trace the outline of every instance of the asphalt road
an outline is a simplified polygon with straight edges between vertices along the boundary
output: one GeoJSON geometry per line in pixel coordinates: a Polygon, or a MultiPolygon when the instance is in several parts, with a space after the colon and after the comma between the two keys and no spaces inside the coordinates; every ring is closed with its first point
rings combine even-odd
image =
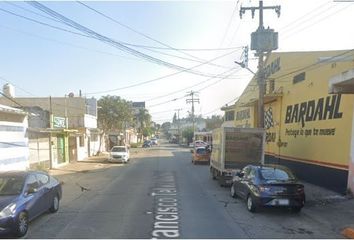
{"type": "Polygon", "coordinates": [[[59,212],[55,214],[46,214],[32,222],[26,238],[204,238],[340,238],[339,233],[327,228],[325,224],[304,211],[298,215],[286,210],[266,209],[254,214],[247,211],[244,202],[238,199],[234,199],[229,196],[229,189],[220,187],[209,175],[209,167],[205,165],[192,165],[191,160],[191,154],[188,149],[179,148],[175,145],[164,145],[142,150],[132,158],[130,163],[126,165],[103,163],[108,165],[103,169],[81,173],[73,173],[62,177],[66,182],[63,187],[64,194],[59,212]],[[80,186],[84,186],[87,190],[81,191],[80,186]]]}

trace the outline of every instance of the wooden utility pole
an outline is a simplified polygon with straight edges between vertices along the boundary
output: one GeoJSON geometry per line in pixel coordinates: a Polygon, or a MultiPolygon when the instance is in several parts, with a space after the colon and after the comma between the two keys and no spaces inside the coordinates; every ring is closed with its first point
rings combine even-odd
{"type": "Polygon", "coordinates": [[[183,109],[179,108],[181,109],[175,109],[176,112],[177,110],[177,119],[178,133],[178,139],[177,140],[179,144],[180,138],[180,123],[179,112],[183,109]]]}
{"type": "Polygon", "coordinates": [[[191,111],[192,116],[193,130],[193,135],[195,131],[195,123],[194,108],[194,104],[195,102],[199,103],[199,98],[195,98],[194,96],[199,94],[197,93],[199,92],[191,91],[187,93],[188,95],[186,96],[191,96],[191,98],[190,99],[186,99],[186,103],[192,103],[192,113],[191,111]]]}

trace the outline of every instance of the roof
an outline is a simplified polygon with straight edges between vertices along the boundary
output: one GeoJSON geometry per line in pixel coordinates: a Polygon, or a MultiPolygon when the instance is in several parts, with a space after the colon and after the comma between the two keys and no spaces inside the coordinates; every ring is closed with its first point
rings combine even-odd
{"type": "Polygon", "coordinates": [[[11,170],[9,171],[3,171],[1,172],[0,170],[0,176],[12,176],[14,175],[18,176],[22,176],[24,177],[28,175],[28,174],[35,173],[49,174],[43,171],[27,170],[29,171],[22,170],[24,171],[16,170],[11,170]]]}
{"type": "Polygon", "coordinates": [[[27,113],[20,109],[11,107],[4,105],[0,104],[0,112],[14,113],[17,114],[26,115],[27,113]]]}

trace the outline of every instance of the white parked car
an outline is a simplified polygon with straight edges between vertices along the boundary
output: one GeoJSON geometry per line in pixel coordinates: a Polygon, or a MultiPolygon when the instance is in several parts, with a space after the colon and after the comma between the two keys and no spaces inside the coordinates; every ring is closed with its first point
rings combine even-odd
{"type": "Polygon", "coordinates": [[[110,155],[109,162],[117,162],[126,163],[129,161],[130,157],[129,150],[127,146],[114,146],[111,150],[110,155]]]}

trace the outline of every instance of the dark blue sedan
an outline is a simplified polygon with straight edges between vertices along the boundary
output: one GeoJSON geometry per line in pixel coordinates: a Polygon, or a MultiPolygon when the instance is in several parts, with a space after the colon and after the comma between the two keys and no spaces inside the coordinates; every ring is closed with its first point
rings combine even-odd
{"type": "Polygon", "coordinates": [[[59,202],[62,196],[62,190],[60,182],[58,180],[44,172],[38,171],[17,171],[15,172],[4,172],[0,173],[0,235],[7,234],[14,234],[19,237],[24,236],[27,232],[29,226],[29,222],[40,215],[48,211],[53,213],[58,211],[59,207],[59,202]]]}
{"type": "Polygon", "coordinates": [[[253,213],[259,207],[283,207],[292,209],[295,212],[300,212],[305,202],[305,198],[304,185],[298,182],[297,178],[294,175],[288,168],[280,165],[275,165],[268,164],[264,165],[249,165],[247,166],[233,178],[233,182],[230,193],[232,197],[238,196],[246,200],[247,204],[247,209],[253,213]]]}

